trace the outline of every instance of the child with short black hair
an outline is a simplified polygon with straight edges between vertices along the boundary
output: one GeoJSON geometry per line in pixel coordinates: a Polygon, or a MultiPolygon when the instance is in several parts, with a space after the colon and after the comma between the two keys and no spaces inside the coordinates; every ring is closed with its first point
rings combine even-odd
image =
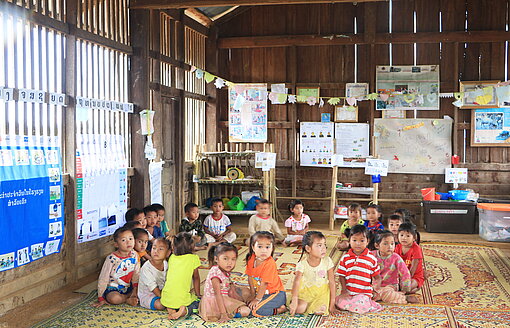
{"type": "Polygon", "coordinates": [[[126,222],[135,221],[140,221],[139,218],[141,217],[145,217],[143,211],[137,208],[132,208],[128,210],[127,211],[125,214],[125,220],[126,222]]]}
{"type": "Polygon", "coordinates": [[[300,245],[303,239],[304,234],[308,231],[308,226],[311,221],[310,217],[303,213],[304,209],[304,204],[300,199],[295,199],[290,202],[288,206],[289,210],[292,214],[285,222],[285,226],[287,229],[287,236],[283,242],[283,246],[295,246],[300,245]]]}
{"type": "Polygon", "coordinates": [[[381,221],[383,218],[382,209],[380,205],[375,204],[371,204],[367,206],[366,214],[367,220],[364,221],[364,225],[366,226],[369,231],[374,230],[384,230],[384,227],[381,221]]]}
{"type": "Polygon", "coordinates": [[[127,222],[122,226],[130,230],[132,230],[138,228],[142,229],[146,231],[143,227],[141,223],[138,221],[131,221],[127,222]]]}
{"type": "Polygon", "coordinates": [[[387,222],[387,226],[388,230],[392,233],[394,237],[395,245],[399,245],[398,238],[398,231],[399,227],[403,222],[404,224],[404,220],[401,215],[394,214],[389,216],[387,222]]]}
{"type": "Polygon", "coordinates": [[[138,228],[136,228],[132,230],[135,240],[135,244],[134,248],[138,255],[142,263],[142,265],[146,261],[151,259],[151,257],[148,253],[147,251],[147,247],[149,240],[149,236],[148,232],[144,229],[138,228]]]}
{"type": "Polygon", "coordinates": [[[179,228],[179,232],[187,232],[191,234],[195,240],[195,251],[205,249],[207,248],[207,239],[206,239],[203,225],[199,217],[199,209],[197,204],[193,203],[187,203],[184,208],[185,214],[186,215],[181,221],[179,228]]]}
{"type": "Polygon", "coordinates": [[[382,310],[382,306],[373,300],[374,294],[374,289],[378,289],[380,285],[380,271],[377,259],[370,253],[367,247],[368,243],[368,229],[363,225],[356,225],[351,228],[349,238],[350,248],[348,252],[341,257],[337,272],[342,288],[341,295],[337,296],[336,301],[336,306],[340,309],[358,313],[376,312],[382,310]]]}
{"type": "Polygon", "coordinates": [[[201,265],[200,258],[195,254],[193,254],[194,246],[192,235],[186,232],[181,232],[174,237],[172,243],[172,254],[168,261],[168,268],[165,285],[162,290],[161,304],[167,308],[169,319],[174,320],[184,316],[188,316],[198,311],[200,292],[200,278],[198,269],[201,265]],[[190,294],[190,287],[192,283],[196,295],[190,294]]]}
{"type": "MultiPolygon", "coordinates": [[[[258,231],[267,231],[272,233],[276,238],[276,242],[282,242],[285,238],[282,233],[276,221],[271,214],[271,209],[272,203],[265,199],[260,199],[256,206],[257,214],[250,217],[249,221],[248,232],[250,236],[254,235],[258,231]]],[[[248,245],[248,239],[247,242],[248,245]]]]}
{"type": "Polygon", "coordinates": [[[222,200],[218,198],[214,198],[211,202],[211,209],[213,213],[205,218],[203,224],[205,232],[205,235],[207,242],[210,246],[219,244],[221,242],[225,241],[233,243],[237,237],[235,233],[232,232],[230,219],[223,212],[224,206],[222,200]]]}
{"type": "Polygon", "coordinates": [[[154,240],[151,251],[150,260],[143,265],[140,271],[140,280],[138,292],[138,296],[142,307],[154,310],[164,310],[165,308],[161,303],[161,292],[165,284],[168,267],[167,259],[171,254],[170,246],[171,248],[170,241],[161,237],[154,240]]]}
{"type": "Polygon", "coordinates": [[[96,307],[106,304],[119,304],[126,303],[133,306],[137,305],[138,301],[137,294],[140,266],[139,258],[134,249],[135,240],[132,231],[124,227],[116,229],[113,235],[114,244],[117,250],[106,257],[100,274],[98,278],[98,302],[93,305],[96,307]]]}
{"type": "Polygon", "coordinates": [[[348,208],[348,219],[344,221],[340,229],[340,233],[341,235],[336,245],[336,249],[337,248],[344,251],[349,249],[349,238],[348,238],[351,228],[358,224],[363,225],[365,221],[361,218],[362,214],[361,206],[357,203],[351,203],[348,208]]]}
{"type": "Polygon", "coordinates": [[[401,256],[409,270],[412,278],[411,289],[410,293],[415,293],[420,289],[424,282],[423,255],[421,247],[417,244],[416,239],[417,235],[416,231],[416,227],[413,223],[405,222],[399,226],[399,240],[400,244],[396,246],[395,253],[401,256]]]}
{"type": "Polygon", "coordinates": [[[157,225],[159,221],[159,219],[156,208],[152,207],[154,206],[149,205],[149,206],[144,207],[143,212],[144,210],[145,217],[147,221],[147,225],[146,229],[152,236],[154,238],[164,237],[161,230],[157,225]]]}
{"type": "Polygon", "coordinates": [[[167,223],[165,220],[165,209],[162,204],[155,203],[151,205],[156,211],[158,216],[158,221],[156,225],[160,228],[162,233],[164,237],[169,236],[170,234],[169,228],[167,223]]]}

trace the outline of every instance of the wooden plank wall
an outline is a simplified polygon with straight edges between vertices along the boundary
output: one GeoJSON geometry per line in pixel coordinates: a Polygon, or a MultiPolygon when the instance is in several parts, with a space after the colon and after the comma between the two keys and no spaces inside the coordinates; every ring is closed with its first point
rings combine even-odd
{"type": "MultiPolygon", "coordinates": [[[[219,49],[218,74],[235,82],[249,82],[286,83],[292,93],[300,85],[321,86],[321,96],[343,95],[346,82],[354,82],[354,45],[333,45],[329,46],[284,46],[280,47],[219,49]]],[[[389,2],[372,3],[277,6],[262,6],[252,7],[219,26],[219,39],[244,36],[299,35],[315,35],[322,36],[354,33],[354,17],[357,21],[357,31],[369,38],[375,33],[389,33],[389,2]]],[[[494,30],[505,31],[508,0],[411,0],[393,2],[392,19],[392,33],[414,33],[414,15],[416,15],[416,32],[464,31],[467,18],[467,31],[494,30]]],[[[328,197],[332,171],[328,169],[292,167],[296,161],[296,142],[295,127],[297,121],[320,121],[321,112],[332,112],[333,108],[327,105],[321,109],[300,104],[276,105],[269,104],[269,142],[275,144],[278,155],[277,180],[278,196],[317,197],[328,197]]],[[[416,65],[440,64],[441,92],[458,91],[458,80],[505,80],[505,42],[491,43],[438,43],[416,44],[416,65]]],[[[510,186],[504,182],[510,168],[503,164],[509,161],[509,153],[505,147],[469,147],[470,110],[456,110],[450,99],[441,99],[441,110],[418,112],[418,118],[442,118],[445,114],[456,119],[453,150],[467,163],[459,166],[469,168],[470,186],[484,196],[495,198],[509,198],[510,186]],[[465,157],[464,152],[464,128],[467,135],[465,157]],[[485,165],[490,163],[503,163],[497,166],[485,165]]],[[[420,199],[420,188],[434,186],[444,192],[450,187],[443,183],[443,175],[389,174],[380,186],[380,199],[420,199]]],[[[389,44],[364,44],[357,46],[357,82],[370,82],[374,90],[375,65],[390,65],[389,44]]],[[[414,44],[392,44],[392,65],[414,65],[414,44]]],[[[228,142],[227,125],[227,95],[224,89],[218,93],[219,120],[222,129],[217,142],[228,142]]],[[[339,169],[339,181],[367,186],[370,182],[360,169],[339,169]]],[[[374,112],[371,102],[362,102],[359,109],[359,121],[373,123],[373,119],[381,116],[381,112],[374,112]]],[[[418,201],[401,203],[393,202],[382,203],[386,214],[399,207],[406,207],[416,212],[420,210],[418,201]]],[[[307,210],[317,211],[318,217],[325,219],[329,203],[321,200],[307,202],[307,210]]],[[[280,200],[277,205],[284,211],[288,200],[280,200]]],[[[408,111],[408,118],[414,114],[408,111]]]]}

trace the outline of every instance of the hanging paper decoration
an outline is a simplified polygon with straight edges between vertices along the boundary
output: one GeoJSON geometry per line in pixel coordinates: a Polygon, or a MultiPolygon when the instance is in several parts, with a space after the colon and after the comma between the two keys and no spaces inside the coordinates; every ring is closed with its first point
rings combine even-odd
{"type": "Polygon", "coordinates": [[[216,79],[215,83],[214,83],[217,89],[220,89],[225,86],[225,82],[224,80],[220,78],[216,78],[216,79]]]}
{"type": "Polygon", "coordinates": [[[386,102],[389,98],[390,95],[389,94],[381,93],[380,95],[379,93],[379,97],[380,97],[382,101],[386,102]]]}
{"type": "Polygon", "coordinates": [[[280,104],[285,104],[287,101],[287,94],[276,94],[278,95],[277,98],[277,102],[280,104]]]}
{"type": "Polygon", "coordinates": [[[459,99],[452,103],[454,106],[459,107],[459,108],[463,106],[463,102],[462,99],[459,99]]]}
{"type": "Polygon", "coordinates": [[[201,79],[202,79],[204,75],[204,71],[200,69],[196,69],[195,74],[196,78],[201,79]]]}
{"type": "Polygon", "coordinates": [[[333,105],[333,106],[338,104],[340,102],[340,98],[338,98],[334,97],[336,98],[331,98],[328,100],[328,104],[333,105]]]}
{"type": "Polygon", "coordinates": [[[204,76],[207,83],[209,83],[213,81],[215,77],[214,75],[208,72],[205,72],[204,76]]]}
{"type": "Polygon", "coordinates": [[[454,92],[454,97],[458,100],[462,100],[464,97],[464,92],[454,92]]]}
{"type": "Polygon", "coordinates": [[[367,95],[367,99],[370,100],[376,100],[378,95],[377,93],[371,93],[367,95]]]}
{"type": "Polygon", "coordinates": [[[290,103],[294,103],[292,104],[296,103],[297,100],[295,95],[289,95],[288,98],[288,102],[290,103]]]}
{"type": "Polygon", "coordinates": [[[271,102],[273,104],[278,102],[278,94],[274,92],[270,92],[269,95],[269,99],[271,102]]]}
{"type": "Polygon", "coordinates": [[[407,94],[403,95],[404,100],[406,103],[410,103],[415,100],[416,96],[415,94],[407,94]]]}
{"type": "Polygon", "coordinates": [[[297,102],[304,103],[302,102],[306,102],[307,98],[307,96],[301,95],[297,95],[297,102]]]}
{"type": "Polygon", "coordinates": [[[190,72],[192,73],[196,71],[198,69],[194,66],[191,66],[190,72]]]}
{"type": "Polygon", "coordinates": [[[416,102],[421,105],[424,104],[424,96],[423,94],[419,94],[416,99],[416,102]]]}
{"type": "Polygon", "coordinates": [[[323,98],[320,98],[319,104],[319,108],[322,108],[324,106],[324,102],[323,98]]]}
{"type": "Polygon", "coordinates": [[[306,100],[307,104],[311,106],[315,105],[317,103],[317,99],[314,97],[308,97],[306,100]]]}
{"type": "Polygon", "coordinates": [[[347,102],[350,106],[355,106],[357,102],[357,99],[354,97],[350,97],[346,98],[347,102]]]}

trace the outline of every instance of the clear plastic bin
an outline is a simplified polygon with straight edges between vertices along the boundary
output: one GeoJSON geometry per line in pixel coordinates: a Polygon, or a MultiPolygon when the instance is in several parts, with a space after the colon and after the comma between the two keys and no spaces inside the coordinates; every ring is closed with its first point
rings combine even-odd
{"type": "Polygon", "coordinates": [[[499,242],[510,242],[510,204],[490,203],[480,203],[477,205],[479,214],[479,234],[484,240],[499,242]]]}

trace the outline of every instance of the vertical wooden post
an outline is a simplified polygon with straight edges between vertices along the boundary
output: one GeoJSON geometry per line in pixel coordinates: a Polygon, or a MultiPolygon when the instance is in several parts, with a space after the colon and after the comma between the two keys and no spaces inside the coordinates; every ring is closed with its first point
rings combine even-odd
{"type": "Polygon", "coordinates": [[[330,205],[329,218],[329,228],[330,230],[334,230],[334,225],[335,221],[334,212],[336,204],[336,185],[338,178],[338,166],[333,166],[332,178],[331,189],[330,205]]]}
{"type": "MultiPolygon", "coordinates": [[[[76,211],[75,167],[76,161],[76,130],[75,111],[76,107],[74,102],[70,102],[64,111],[64,132],[65,155],[65,170],[69,175],[69,182],[65,189],[65,232],[63,249],[67,284],[77,281],[77,272],[78,268],[76,264],[77,237],[76,219],[75,215],[76,211]]],[[[66,39],[65,54],[66,58],[65,65],[65,93],[71,98],[76,97],[76,38],[73,34],[69,34],[66,39]]],[[[77,1],[70,1],[66,7],[66,19],[68,24],[76,27],[77,13],[77,1]]]]}
{"type": "MultiPolygon", "coordinates": [[[[270,176],[268,171],[264,171],[263,174],[263,185],[264,183],[263,190],[263,198],[270,200],[269,199],[269,186],[270,176]]],[[[270,149],[267,144],[264,144],[263,149],[264,152],[266,152],[270,149]]],[[[277,201],[272,199],[269,201],[277,201]]]]}
{"type": "Polygon", "coordinates": [[[197,182],[199,177],[200,177],[200,160],[199,156],[200,152],[200,145],[196,145],[196,153],[194,163],[194,168],[193,175],[194,173],[193,179],[194,191],[194,195],[193,200],[195,204],[199,205],[199,183],[197,182]]]}

